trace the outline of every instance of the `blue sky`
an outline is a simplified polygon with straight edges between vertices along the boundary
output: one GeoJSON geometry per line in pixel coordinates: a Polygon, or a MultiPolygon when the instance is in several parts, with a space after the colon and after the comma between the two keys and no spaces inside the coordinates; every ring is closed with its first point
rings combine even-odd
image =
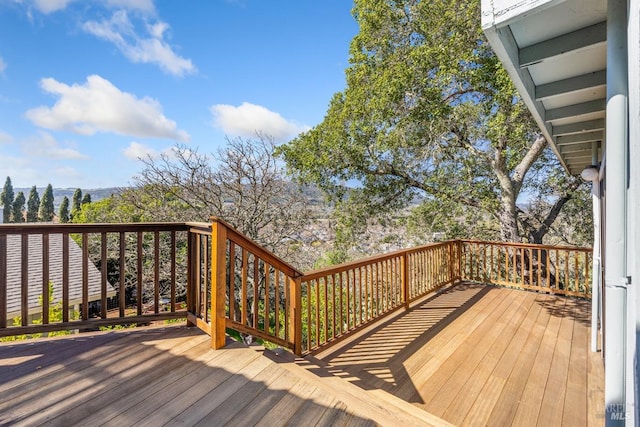
{"type": "Polygon", "coordinates": [[[352,2],[341,0],[312,1],[308,0],[189,0],[0,0],[0,179],[11,176],[14,187],[44,186],[93,188],[128,185],[142,166],[137,157],[162,153],[181,143],[209,154],[224,145],[225,136],[251,137],[258,129],[283,142],[322,121],[332,95],[344,88],[349,44],[358,29],[350,13],[352,2]]]}

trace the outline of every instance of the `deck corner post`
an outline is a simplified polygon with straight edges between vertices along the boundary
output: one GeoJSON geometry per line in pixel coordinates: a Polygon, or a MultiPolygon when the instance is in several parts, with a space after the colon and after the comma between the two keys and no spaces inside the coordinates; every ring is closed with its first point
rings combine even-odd
{"type": "Polygon", "coordinates": [[[302,309],[301,286],[301,277],[289,278],[289,282],[291,299],[289,306],[290,313],[289,316],[290,320],[289,327],[289,335],[293,341],[293,351],[295,355],[300,356],[302,355],[302,309]]]}
{"type": "Polygon", "coordinates": [[[409,277],[408,272],[409,270],[408,265],[409,259],[406,250],[401,257],[401,274],[402,296],[405,308],[405,311],[409,309],[410,296],[409,281],[409,277]]]}
{"type": "Polygon", "coordinates": [[[227,238],[226,227],[220,222],[213,220],[211,231],[211,304],[211,349],[219,349],[224,347],[226,342],[225,329],[226,329],[225,308],[226,280],[226,242],[227,238]]]}

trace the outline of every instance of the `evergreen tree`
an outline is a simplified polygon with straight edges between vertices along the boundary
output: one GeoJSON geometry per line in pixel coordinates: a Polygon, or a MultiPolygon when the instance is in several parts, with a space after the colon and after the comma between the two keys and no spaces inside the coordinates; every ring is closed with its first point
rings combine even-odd
{"type": "Polygon", "coordinates": [[[70,217],[72,220],[76,214],[80,211],[83,196],[81,188],[77,188],[74,193],[72,197],[72,200],[70,217]]]}
{"type": "Polygon", "coordinates": [[[40,204],[40,198],[35,184],[31,189],[29,195],[27,206],[27,222],[38,222],[38,212],[40,204]]]}
{"type": "Polygon", "coordinates": [[[2,192],[0,195],[0,202],[3,208],[3,223],[9,223],[11,219],[11,215],[13,206],[14,197],[14,193],[10,177],[8,175],[2,192]]]}
{"type": "Polygon", "coordinates": [[[81,203],[81,205],[85,205],[86,204],[91,203],[91,195],[88,193],[86,193],[83,197],[81,203]]]}
{"type": "Polygon", "coordinates": [[[23,192],[21,190],[15,198],[12,207],[11,218],[11,222],[18,223],[22,223],[25,221],[24,216],[25,204],[26,200],[23,192]]]}
{"type": "Polygon", "coordinates": [[[41,200],[38,217],[40,221],[45,222],[51,222],[53,219],[55,214],[54,209],[54,201],[53,190],[51,184],[48,184],[46,189],[41,200]]]}
{"type": "Polygon", "coordinates": [[[65,195],[59,209],[59,215],[58,215],[60,224],[61,223],[68,223],[70,219],[69,216],[69,200],[65,195]]]}

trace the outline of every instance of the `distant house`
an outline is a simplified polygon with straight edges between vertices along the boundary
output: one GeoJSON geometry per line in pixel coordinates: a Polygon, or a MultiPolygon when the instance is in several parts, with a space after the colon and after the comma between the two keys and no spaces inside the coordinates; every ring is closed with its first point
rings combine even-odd
{"type": "MultiPolygon", "coordinates": [[[[21,304],[22,256],[21,235],[7,235],[7,316],[9,323],[16,317],[21,315],[21,304]]],[[[42,309],[39,301],[43,291],[43,240],[42,235],[28,235],[28,304],[30,321],[41,317],[42,309]]],[[[63,234],[49,234],[49,281],[53,287],[53,299],[51,305],[61,302],[63,293],[62,279],[63,275],[63,234]]],[[[69,307],[78,310],[82,301],[82,250],[74,240],[69,237],[69,307]]],[[[101,300],[101,274],[92,261],[88,259],[88,284],[89,302],[101,300]]],[[[111,284],[107,283],[107,297],[113,297],[116,293],[111,284]]]]}

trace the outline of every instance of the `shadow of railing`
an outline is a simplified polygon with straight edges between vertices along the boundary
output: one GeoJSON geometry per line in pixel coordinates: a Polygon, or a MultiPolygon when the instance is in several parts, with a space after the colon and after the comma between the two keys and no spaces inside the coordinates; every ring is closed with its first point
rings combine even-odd
{"type": "Polygon", "coordinates": [[[420,302],[407,311],[369,330],[338,349],[318,357],[310,356],[305,357],[306,362],[301,362],[309,370],[321,376],[326,375],[340,376],[364,389],[382,389],[412,403],[422,403],[420,396],[410,380],[409,375],[403,363],[458,318],[494,288],[490,286],[471,284],[459,284],[446,289],[420,302]],[[401,397],[397,395],[402,387],[401,397]]]}
{"type": "Polygon", "coordinates": [[[210,351],[208,338],[195,328],[169,327],[135,331],[96,334],[2,345],[4,363],[0,363],[0,381],[3,385],[3,392],[0,396],[0,425],[23,424],[71,425],[78,423],[93,423],[117,425],[180,423],[190,425],[197,423],[221,425],[231,422],[237,425],[249,425],[270,420],[279,426],[288,419],[329,425],[335,422],[372,423],[355,415],[339,402],[322,402],[300,389],[294,391],[291,379],[283,374],[284,370],[252,350],[240,349],[243,345],[230,342],[225,351],[210,351]]]}

